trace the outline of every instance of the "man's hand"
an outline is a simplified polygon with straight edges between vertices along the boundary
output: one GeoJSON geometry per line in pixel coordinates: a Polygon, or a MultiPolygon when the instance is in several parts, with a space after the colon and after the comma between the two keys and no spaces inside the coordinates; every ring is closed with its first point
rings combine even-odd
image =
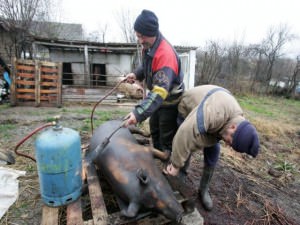
{"type": "Polygon", "coordinates": [[[124,127],[128,127],[130,125],[135,125],[137,122],[136,118],[134,114],[134,112],[133,114],[132,112],[128,114],[125,118],[125,120],[124,127]]]}
{"type": "Polygon", "coordinates": [[[136,75],[134,73],[131,73],[127,74],[125,78],[127,82],[128,83],[133,84],[134,83],[136,79],[136,75]]]}
{"type": "Polygon", "coordinates": [[[168,164],[166,168],[163,169],[163,172],[168,175],[175,176],[177,176],[179,172],[179,168],[174,167],[172,163],[168,164]]]}

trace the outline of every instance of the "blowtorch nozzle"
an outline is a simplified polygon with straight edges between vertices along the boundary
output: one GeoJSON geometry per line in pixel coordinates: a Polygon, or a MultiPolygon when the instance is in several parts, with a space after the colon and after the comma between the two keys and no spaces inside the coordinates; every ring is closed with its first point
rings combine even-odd
{"type": "Polygon", "coordinates": [[[54,119],[54,121],[52,121],[53,126],[56,126],[54,128],[58,130],[59,130],[63,127],[59,124],[59,120],[61,119],[61,115],[57,115],[53,117],[54,119]]]}

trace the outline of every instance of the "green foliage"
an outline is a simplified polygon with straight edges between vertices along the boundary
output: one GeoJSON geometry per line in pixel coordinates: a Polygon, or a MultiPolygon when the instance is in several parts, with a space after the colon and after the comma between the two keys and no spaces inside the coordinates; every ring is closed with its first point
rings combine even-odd
{"type": "Polygon", "coordinates": [[[1,111],[1,110],[9,108],[11,106],[8,104],[1,104],[0,107],[0,113],[1,111]]]}
{"type": "Polygon", "coordinates": [[[244,95],[242,96],[237,96],[237,99],[243,109],[243,110],[247,111],[251,113],[255,113],[256,115],[265,117],[272,118],[288,119],[289,115],[300,115],[300,101],[290,99],[274,97],[264,96],[258,96],[244,95]]]}
{"type": "Polygon", "coordinates": [[[293,172],[295,169],[295,165],[286,161],[285,159],[284,161],[282,161],[275,163],[275,164],[274,168],[280,171],[287,172],[293,172]]]}
{"type": "Polygon", "coordinates": [[[15,128],[16,130],[16,124],[14,123],[15,124],[11,123],[3,123],[5,124],[0,124],[0,138],[2,139],[6,139],[10,136],[10,132],[12,132],[15,128]]]}
{"type": "MultiPolygon", "coordinates": [[[[98,111],[100,112],[95,112],[93,118],[93,126],[94,128],[97,127],[103,123],[103,122],[114,119],[120,119],[124,117],[128,112],[126,111],[98,111]]],[[[82,131],[90,131],[91,129],[91,122],[90,115],[88,118],[84,120],[84,124],[81,128],[82,131]]],[[[89,110],[88,114],[92,113],[89,110]]]]}

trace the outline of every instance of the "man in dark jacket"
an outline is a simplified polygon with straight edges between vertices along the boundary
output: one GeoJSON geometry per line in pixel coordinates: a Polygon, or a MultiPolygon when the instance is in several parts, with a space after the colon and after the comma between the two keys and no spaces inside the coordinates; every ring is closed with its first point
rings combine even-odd
{"type": "Polygon", "coordinates": [[[140,81],[145,80],[146,85],[149,90],[149,92],[145,99],[139,104],[135,106],[134,110],[128,115],[128,119],[125,126],[141,122],[150,117],[150,130],[154,147],[163,151],[171,151],[172,147],[172,141],[178,127],[176,121],[178,112],[177,107],[180,97],[184,91],[183,76],[181,69],[179,56],[172,46],[163,36],[159,30],[159,26],[158,19],[154,13],[148,10],[143,10],[136,20],[134,26],[135,31],[139,42],[143,47],[143,61],[133,73],[129,73],[126,77],[128,82],[132,83],[136,80],[140,81]]]}

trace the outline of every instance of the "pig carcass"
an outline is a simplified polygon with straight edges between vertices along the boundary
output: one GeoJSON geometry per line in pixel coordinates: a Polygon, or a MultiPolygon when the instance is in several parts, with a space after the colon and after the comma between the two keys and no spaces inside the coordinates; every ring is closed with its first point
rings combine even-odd
{"type": "Polygon", "coordinates": [[[123,121],[113,120],[104,123],[96,129],[90,141],[89,153],[86,157],[95,164],[105,176],[122,205],[121,210],[121,215],[132,218],[138,215],[139,210],[143,208],[157,211],[173,221],[180,222],[184,211],[181,205],[176,199],[172,190],[169,184],[154,160],[153,155],[150,149],[144,146],[138,144],[132,133],[126,128],[121,127],[123,121]]]}

